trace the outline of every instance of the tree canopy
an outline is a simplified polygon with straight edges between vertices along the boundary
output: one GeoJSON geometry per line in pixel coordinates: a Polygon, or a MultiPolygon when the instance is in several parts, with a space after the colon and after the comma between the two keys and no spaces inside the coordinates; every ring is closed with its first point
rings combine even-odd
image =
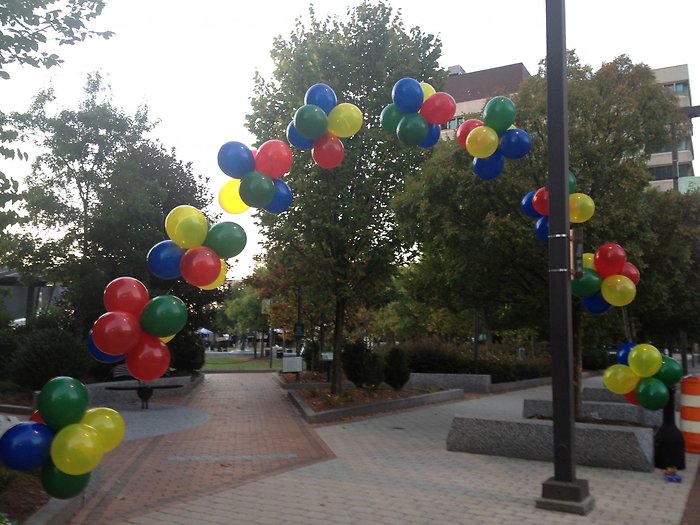
{"type": "MultiPolygon", "coordinates": [[[[364,2],[347,10],[347,17],[319,20],[311,7],[308,26],[299,21],[289,38],[276,38],[271,54],[275,67],[273,78],[268,80],[258,76],[247,126],[260,142],[273,138],[281,138],[296,109],[303,104],[304,93],[313,83],[324,82],[334,89],[340,101],[356,104],[364,112],[364,130],[345,141],[345,157],[341,166],[331,170],[320,169],[311,160],[309,152],[295,152],[294,166],[286,178],[295,195],[290,210],[278,216],[263,213],[259,218],[266,237],[268,251],[282,254],[293,282],[304,286],[304,296],[319,294],[334,305],[336,366],[340,363],[339,355],[346,308],[373,302],[392,273],[402,246],[396,232],[390,200],[403,189],[403,177],[416,169],[424,157],[420,150],[403,147],[379,127],[379,116],[383,107],[391,102],[391,88],[402,77],[414,77],[440,86],[445,74],[436,63],[441,51],[439,39],[416,28],[405,29],[400,17],[385,3],[364,2]]],[[[334,378],[334,391],[340,390],[339,367],[334,378]]]]}

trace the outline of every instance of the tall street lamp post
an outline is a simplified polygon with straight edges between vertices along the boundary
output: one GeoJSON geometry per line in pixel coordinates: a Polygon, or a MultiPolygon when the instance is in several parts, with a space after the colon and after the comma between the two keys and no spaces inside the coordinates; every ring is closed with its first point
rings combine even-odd
{"type": "Polygon", "coordinates": [[[568,186],[568,118],[566,74],[565,0],[546,0],[547,64],[547,129],[548,135],[549,251],[550,338],[552,353],[552,375],[554,476],[542,483],[542,496],[535,502],[538,508],[585,515],[593,509],[594,501],[589,492],[587,480],[575,479],[575,434],[573,396],[573,353],[570,266],[568,186]]]}

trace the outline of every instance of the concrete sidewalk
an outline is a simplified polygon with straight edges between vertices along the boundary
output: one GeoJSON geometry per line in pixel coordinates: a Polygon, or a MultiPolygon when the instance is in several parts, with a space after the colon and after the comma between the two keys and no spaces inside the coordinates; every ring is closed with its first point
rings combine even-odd
{"type": "MultiPolygon", "coordinates": [[[[577,476],[588,480],[597,506],[587,517],[535,509],[534,502],[540,494],[542,482],[554,473],[550,463],[450,452],[445,451],[445,440],[454,414],[518,414],[524,398],[551,397],[551,387],[541,387],[417,409],[357,421],[313,428],[304,423],[271,377],[258,374],[210,375],[186,403],[187,409],[206,413],[197,426],[171,433],[137,438],[122,445],[103,459],[100,490],[72,520],[74,524],[190,525],[213,524],[397,524],[594,524],[637,525],[680,524],[689,494],[700,499],[700,482],[693,487],[700,456],[688,455],[683,484],[666,483],[659,471],[645,473],[578,467],[577,476]]],[[[146,412],[154,421],[168,415],[168,407],[146,412]]],[[[687,525],[700,525],[700,516],[696,515],[687,525]]]]}

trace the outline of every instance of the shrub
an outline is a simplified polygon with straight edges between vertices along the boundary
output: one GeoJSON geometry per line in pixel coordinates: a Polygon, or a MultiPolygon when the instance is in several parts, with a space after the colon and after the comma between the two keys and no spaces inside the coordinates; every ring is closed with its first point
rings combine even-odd
{"type": "Polygon", "coordinates": [[[352,343],[346,343],[343,350],[342,357],[342,364],[346,377],[359,388],[365,385],[372,387],[376,387],[383,381],[384,371],[384,365],[383,356],[373,352],[368,348],[363,341],[359,340],[352,343]]]}
{"type": "Polygon", "coordinates": [[[410,371],[406,354],[402,348],[398,347],[392,347],[389,352],[386,358],[386,363],[384,373],[384,381],[396,390],[400,390],[410,378],[410,371]]]}
{"type": "Polygon", "coordinates": [[[582,352],[582,360],[583,368],[589,370],[599,370],[607,368],[612,363],[607,349],[602,345],[591,348],[584,348],[582,352]]]}
{"type": "Polygon", "coordinates": [[[13,328],[2,328],[0,331],[0,358],[5,366],[0,367],[0,379],[11,379],[11,368],[6,365],[12,362],[14,356],[18,349],[19,335],[13,328]]]}
{"type": "Polygon", "coordinates": [[[193,331],[186,329],[176,335],[168,344],[171,355],[171,362],[170,366],[180,372],[191,372],[199,370],[203,367],[205,359],[205,347],[200,337],[193,331]]]}
{"type": "Polygon", "coordinates": [[[84,343],[72,334],[59,328],[47,328],[28,330],[20,339],[20,347],[13,357],[11,368],[13,381],[21,386],[37,390],[41,389],[46,382],[56,376],[69,376],[81,380],[86,380],[92,361],[84,343]]]}

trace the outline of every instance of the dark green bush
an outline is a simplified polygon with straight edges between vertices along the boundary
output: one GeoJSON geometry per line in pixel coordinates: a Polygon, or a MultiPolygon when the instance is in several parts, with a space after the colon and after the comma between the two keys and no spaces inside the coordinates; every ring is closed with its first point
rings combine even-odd
{"type": "Polygon", "coordinates": [[[10,365],[18,349],[19,333],[15,330],[11,328],[2,328],[0,331],[0,379],[11,379],[11,369],[10,365]]]}
{"type": "Polygon", "coordinates": [[[383,380],[384,370],[384,365],[383,356],[371,351],[363,341],[357,339],[357,341],[345,344],[343,349],[342,358],[342,366],[347,378],[359,388],[364,386],[375,387],[379,385],[383,380]]]}
{"type": "Polygon", "coordinates": [[[171,367],[180,372],[191,372],[199,370],[203,367],[205,359],[205,347],[200,337],[193,331],[185,329],[176,335],[168,344],[171,355],[171,367]]]}
{"type": "Polygon", "coordinates": [[[90,356],[83,341],[77,338],[73,334],[59,328],[46,328],[27,330],[20,339],[19,347],[12,360],[11,368],[13,381],[21,386],[35,390],[40,390],[47,381],[57,376],[70,376],[85,382],[93,360],[90,356]]]}
{"type": "Polygon", "coordinates": [[[392,347],[387,355],[384,373],[384,381],[393,388],[397,390],[401,389],[410,378],[410,371],[406,354],[402,348],[398,347],[392,347]]]}
{"type": "Polygon", "coordinates": [[[582,354],[582,360],[583,368],[587,370],[601,370],[606,368],[613,363],[605,346],[602,345],[591,348],[584,348],[582,354]]]}

